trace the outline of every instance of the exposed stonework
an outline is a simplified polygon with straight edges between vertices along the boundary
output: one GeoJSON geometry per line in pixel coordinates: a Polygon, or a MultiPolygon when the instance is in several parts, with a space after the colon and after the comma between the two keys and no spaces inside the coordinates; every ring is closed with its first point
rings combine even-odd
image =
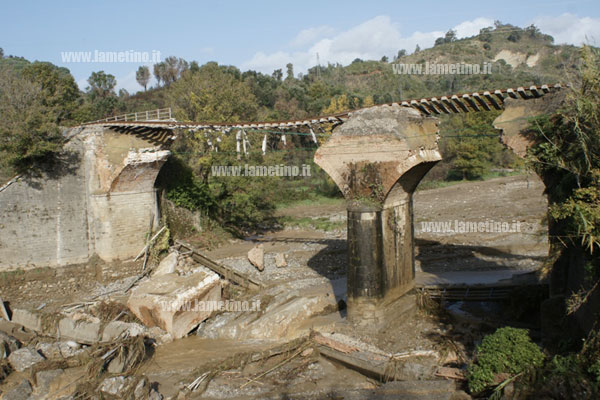
{"type": "Polygon", "coordinates": [[[169,135],[163,135],[158,139],[152,136],[121,133],[97,127],[74,128],[71,136],[61,160],[53,169],[40,176],[24,176],[0,192],[0,269],[30,266],[56,266],[85,262],[95,253],[105,260],[125,259],[135,256],[143,246],[150,219],[159,217],[154,182],[159,171],[169,154],[166,148],[170,142],[169,135]]]}
{"type": "Polygon", "coordinates": [[[505,100],[505,110],[493,122],[494,127],[501,130],[501,141],[517,155],[522,158],[526,156],[527,150],[533,143],[531,138],[527,134],[527,128],[531,122],[531,118],[544,114],[550,114],[556,111],[563,103],[565,96],[565,91],[559,91],[534,99],[513,99],[509,98],[505,100]]]}
{"type": "Polygon", "coordinates": [[[331,138],[316,151],[315,160],[334,180],[348,201],[348,314],[351,319],[375,322],[380,319],[379,311],[387,304],[393,302],[414,286],[414,258],[412,194],[421,179],[434,164],[441,159],[437,144],[438,120],[432,117],[426,117],[415,110],[397,105],[374,107],[351,113],[349,120],[335,130],[331,138]]]}

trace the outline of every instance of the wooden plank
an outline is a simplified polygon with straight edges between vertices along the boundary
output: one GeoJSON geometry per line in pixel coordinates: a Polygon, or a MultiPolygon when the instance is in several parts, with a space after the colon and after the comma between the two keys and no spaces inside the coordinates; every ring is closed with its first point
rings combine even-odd
{"type": "Polygon", "coordinates": [[[212,270],[226,279],[238,285],[251,290],[259,290],[263,288],[263,284],[251,278],[224,265],[217,263],[201,253],[190,245],[180,241],[175,241],[179,248],[184,248],[191,252],[190,255],[195,261],[212,270]]]}

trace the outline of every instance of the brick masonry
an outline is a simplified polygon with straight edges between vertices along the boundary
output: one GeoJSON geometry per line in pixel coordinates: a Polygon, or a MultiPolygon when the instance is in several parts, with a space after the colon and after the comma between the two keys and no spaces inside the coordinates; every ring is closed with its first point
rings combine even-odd
{"type": "Polygon", "coordinates": [[[154,181],[169,152],[134,135],[122,134],[96,127],[82,129],[67,145],[64,160],[40,176],[26,176],[0,191],[0,270],[24,267],[58,266],[85,262],[95,253],[106,261],[131,258],[137,254],[143,246],[151,217],[158,218],[158,207],[154,181]]]}

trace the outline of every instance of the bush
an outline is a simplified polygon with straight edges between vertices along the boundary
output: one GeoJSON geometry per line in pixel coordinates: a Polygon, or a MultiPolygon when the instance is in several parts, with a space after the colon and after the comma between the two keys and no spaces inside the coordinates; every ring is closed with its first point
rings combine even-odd
{"type": "Polygon", "coordinates": [[[544,361],[544,356],[538,346],[531,341],[527,330],[509,327],[505,327],[497,330],[494,334],[486,336],[477,350],[477,362],[469,367],[467,377],[469,389],[472,393],[479,393],[495,382],[499,374],[506,374],[513,376],[522,372],[531,367],[540,367],[544,361]]]}

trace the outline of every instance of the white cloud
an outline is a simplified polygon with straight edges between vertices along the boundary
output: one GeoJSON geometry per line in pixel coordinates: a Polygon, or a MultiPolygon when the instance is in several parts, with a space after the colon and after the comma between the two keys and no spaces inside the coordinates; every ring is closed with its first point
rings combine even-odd
{"type": "Polygon", "coordinates": [[[538,17],[532,21],[542,32],[553,36],[556,44],[564,44],[564,43],[577,45],[586,44],[590,44],[598,46],[600,42],[600,18],[596,18],[584,17],[580,18],[570,13],[566,13],[556,17],[546,16],[538,17]]]}
{"type": "MultiPolygon", "coordinates": [[[[444,31],[414,32],[408,36],[403,36],[398,25],[392,22],[388,16],[378,16],[342,32],[335,32],[333,28],[326,26],[322,26],[303,30],[291,41],[292,46],[300,49],[293,51],[281,50],[273,53],[257,52],[252,58],[241,64],[242,69],[252,69],[267,73],[279,68],[284,68],[287,63],[292,62],[296,72],[305,71],[317,63],[316,56],[318,52],[321,64],[334,63],[348,64],[357,58],[372,60],[379,60],[384,54],[391,58],[401,49],[406,49],[410,54],[418,44],[422,49],[433,46],[435,39],[444,35],[444,31]]],[[[493,19],[480,17],[471,21],[466,21],[454,27],[459,38],[477,34],[481,28],[493,25],[493,19]]]]}
{"type": "Polygon", "coordinates": [[[466,21],[461,23],[452,29],[456,30],[457,37],[461,38],[466,37],[470,37],[479,34],[480,29],[487,27],[494,27],[494,20],[487,18],[479,17],[472,21],[466,21]]]}
{"type": "Polygon", "coordinates": [[[334,34],[335,30],[331,27],[324,25],[325,26],[316,27],[305,29],[299,32],[295,38],[291,42],[292,46],[298,47],[302,47],[310,44],[321,38],[334,34]]]}

